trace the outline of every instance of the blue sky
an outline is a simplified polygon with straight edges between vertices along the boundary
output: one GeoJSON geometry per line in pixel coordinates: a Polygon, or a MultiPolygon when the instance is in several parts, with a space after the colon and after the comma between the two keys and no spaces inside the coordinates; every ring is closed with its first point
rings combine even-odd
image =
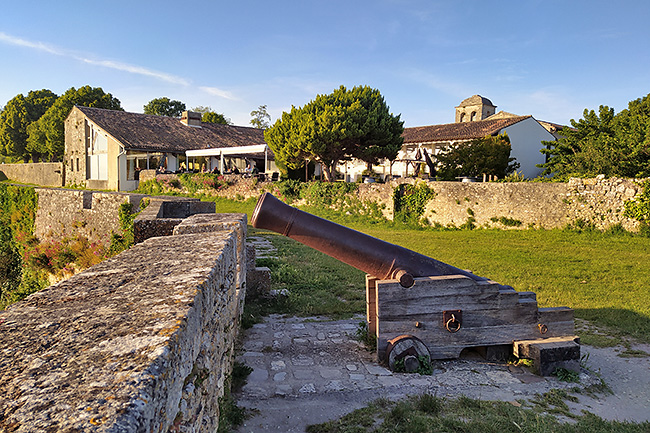
{"type": "Polygon", "coordinates": [[[607,105],[620,112],[629,101],[650,94],[650,1],[573,0],[517,1],[346,0],[296,1],[184,1],[151,0],[34,1],[26,0],[2,7],[0,14],[0,106],[18,94],[45,88],[61,94],[71,87],[92,86],[113,94],[127,111],[140,112],[149,100],[164,96],[184,102],[188,108],[208,106],[240,125],[249,126],[250,112],[265,103],[274,121],[293,106],[302,106],[319,94],[330,93],[339,86],[367,85],[379,89],[394,114],[401,114],[406,127],[454,122],[454,108],[464,99],[477,93],[490,99],[501,110],[563,124],[582,117],[583,109],[607,105]]]}

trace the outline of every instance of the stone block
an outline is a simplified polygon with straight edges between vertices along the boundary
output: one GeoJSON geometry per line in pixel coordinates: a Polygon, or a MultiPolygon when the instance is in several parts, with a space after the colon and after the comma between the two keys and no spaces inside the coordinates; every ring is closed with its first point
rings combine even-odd
{"type": "Polygon", "coordinates": [[[263,296],[269,294],[271,286],[271,270],[267,267],[254,267],[256,268],[247,270],[247,293],[251,296],[263,296]]]}
{"type": "Polygon", "coordinates": [[[552,375],[557,368],[562,368],[572,371],[579,372],[580,368],[580,349],[579,338],[574,336],[543,339],[516,341],[513,344],[513,355],[519,358],[532,359],[534,368],[537,373],[543,376],[547,376],[552,375]]]}

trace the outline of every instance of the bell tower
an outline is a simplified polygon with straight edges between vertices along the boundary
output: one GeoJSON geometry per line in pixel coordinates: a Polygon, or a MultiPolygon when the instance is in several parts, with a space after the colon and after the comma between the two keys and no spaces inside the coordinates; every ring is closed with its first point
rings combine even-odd
{"type": "Polygon", "coordinates": [[[456,107],[455,123],[468,122],[482,120],[496,113],[496,107],[490,100],[479,95],[475,95],[462,101],[459,106],[456,107]]]}

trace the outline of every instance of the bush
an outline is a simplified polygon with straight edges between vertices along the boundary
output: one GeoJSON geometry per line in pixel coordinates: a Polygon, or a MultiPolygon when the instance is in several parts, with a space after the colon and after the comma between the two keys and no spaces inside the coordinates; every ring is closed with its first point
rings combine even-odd
{"type": "Polygon", "coordinates": [[[650,180],[645,180],[642,185],[643,190],[642,193],[633,199],[626,202],[625,205],[624,216],[635,219],[640,222],[640,233],[646,236],[650,236],[650,180]]]}
{"type": "Polygon", "coordinates": [[[393,195],[394,205],[394,220],[409,225],[421,227],[425,208],[427,203],[435,197],[435,191],[422,182],[414,185],[410,184],[402,184],[395,188],[393,195]]]}

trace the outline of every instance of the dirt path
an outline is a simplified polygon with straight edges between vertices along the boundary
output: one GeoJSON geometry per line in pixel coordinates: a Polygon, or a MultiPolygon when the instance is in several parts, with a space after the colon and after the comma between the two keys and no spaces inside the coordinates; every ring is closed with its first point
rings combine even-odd
{"type": "MultiPolygon", "coordinates": [[[[487,400],[513,401],[527,399],[555,388],[570,389],[577,384],[562,382],[554,377],[539,377],[522,368],[472,359],[437,362],[432,376],[393,373],[374,362],[374,356],[356,341],[355,334],[362,317],[339,321],[332,321],[320,318],[284,318],[274,315],[247,331],[239,360],[254,369],[238,398],[238,405],[258,410],[257,415],[247,420],[237,432],[303,432],[306,426],[337,418],[380,397],[398,399],[411,394],[431,393],[441,397],[455,397],[461,395],[487,400]]],[[[614,394],[597,394],[594,398],[581,394],[579,403],[570,405],[577,415],[586,410],[606,419],[626,420],[638,422],[650,420],[650,358],[623,358],[617,355],[617,348],[600,349],[583,346],[587,369],[581,373],[579,387],[584,388],[599,384],[602,378],[614,394]]],[[[650,347],[637,347],[649,353],[650,347]]]]}

